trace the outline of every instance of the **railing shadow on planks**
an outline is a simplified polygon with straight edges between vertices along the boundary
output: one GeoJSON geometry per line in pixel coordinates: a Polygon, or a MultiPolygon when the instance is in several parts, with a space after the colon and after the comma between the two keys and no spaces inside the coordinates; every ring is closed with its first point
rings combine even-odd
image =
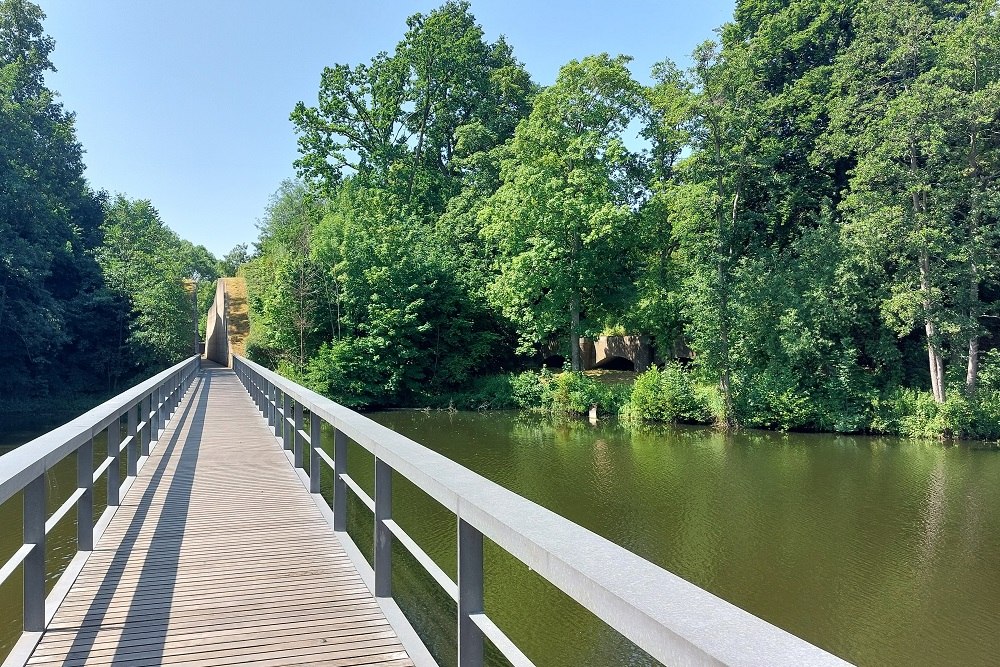
{"type": "Polygon", "coordinates": [[[193,356],[96,407],[73,420],[27,443],[0,457],[0,505],[23,491],[23,544],[0,568],[0,586],[22,565],[23,589],[22,624],[24,632],[7,660],[25,661],[79,573],[97,541],[115,514],[121,498],[128,491],[171,415],[200,369],[199,357],[193,356]],[[77,526],[77,552],[46,597],[46,537],[58,523],[71,516],[74,507],[77,526]],[[78,487],[50,516],[46,516],[47,498],[46,472],[75,453],[78,487]],[[107,508],[94,523],[94,487],[103,478],[106,485],[107,508]],[[103,434],[107,437],[107,457],[94,468],[94,441],[103,434]],[[121,478],[122,455],[125,459],[125,479],[121,478]]]}
{"type": "Polygon", "coordinates": [[[655,658],[667,665],[846,665],[845,661],[727,602],[574,523],[494,483],[414,441],[242,357],[233,354],[233,368],[278,439],[302,481],[329,521],[392,624],[408,626],[400,639],[416,637],[392,596],[392,540],[397,540],[458,605],[458,664],[462,667],[482,666],[486,638],[516,667],[534,665],[484,612],[483,537],[490,539],[655,658]],[[392,471],[401,475],[456,515],[458,579],[456,583],[392,520],[392,471]],[[358,497],[374,513],[373,568],[347,533],[347,491],[358,497]],[[375,498],[371,498],[347,473],[348,438],[375,456],[375,498]],[[321,421],[334,428],[334,457],[330,457],[309,435],[321,433],[321,421]],[[320,492],[320,463],[334,470],[333,507],[320,492]],[[307,412],[311,423],[307,433],[303,426],[307,412]],[[306,453],[310,457],[308,477],[304,468],[306,453]]]}

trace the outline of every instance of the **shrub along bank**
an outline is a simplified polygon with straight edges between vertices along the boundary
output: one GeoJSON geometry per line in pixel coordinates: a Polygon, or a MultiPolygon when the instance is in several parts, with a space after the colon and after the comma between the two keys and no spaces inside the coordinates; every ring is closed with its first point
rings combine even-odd
{"type": "MultiPolygon", "coordinates": [[[[894,435],[917,438],[1000,440],[1000,354],[986,354],[980,387],[971,398],[956,391],[943,403],[936,403],[932,393],[904,388],[883,394],[875,393],[848,402],[833,396],[788,395],[760,386],[740,387],[734,409],[739,411],[740,423],[752,428],[894,435]]],[[[583,417],[596,405],[599,414],[616,416],[629,423],[674,423],[711,425],[724,423],[724,402],[716,385],[700,381],[695,373],[672,362],[660,368],[653,367],[627,383],[603,382],[582,372],[541,370],[480,377],[468,390],[428,400],[430,407],[465,409],[525,409],[566,417],[583,417]]]]}

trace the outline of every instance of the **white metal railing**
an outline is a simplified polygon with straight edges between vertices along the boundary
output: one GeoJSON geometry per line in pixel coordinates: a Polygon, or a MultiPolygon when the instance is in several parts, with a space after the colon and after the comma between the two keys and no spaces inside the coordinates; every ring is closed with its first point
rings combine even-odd
{"type": "Polygon", "coordinates": [[[462,667],[481,667],[484,655],[484,639],[488,639],[516,667],[533,664],[485,613],[483,601],[483,536],[490,539],[655,658],[668,665],[846,665],[845,661],[731,604],[578,525],[494,483],[414,441],[242,357],[233,354],[233,368],[289,456],[311,494],[320,498],[320,464],[333,468],[334,478],[332,513],[333,530],[347,542],[347,491],[355,494],[374,514],[374,567],[362,573],[381,602],[392,601],[391,554],[393,539],[398,541],[458,605],[458,664],[462,667]],[[452,581],[391,517],[392,471],[402,475],[457,516],[458,582],[452,581]],[[375,498],[371,498],[347,473],[348,438],[375,456],[375,498]],[[321,421],[334,428],[334,454],[332,459],[320,446],[321,421]],[[304,460],[307,450],[310,458],[308,479],[304,475],[304,460]],[[303,430],[306,411],[310,417],[310,431],[303,430]]]}
{"type": "Polygon", "coordinates": [[[199,358],[194,356],[107,401],[73,420],[23,445],[0,457],[0,505],[23,490],[23,545],[0,568],[0,586],[21,566],[23,571],[23,638],[8,658],[16,662],[31,650],[68,588],[63,582],[75,578],[104,528],[110,520],[160,435],[165,425],[199,369],[199,358]],[[75,508],[77,520],[77,554],[64,571],[46,599],[46,535],[75,508]],[[56,511],[47,517],[47,496],[46,472],[68,456],[76,453],[77,488],[56,511]],[[98,521],[94,522],[94,485],[104,477],[107,487],[107,508],[98,521]],[[94,469],[93,440],[106,431],[108,456],[94,469]],[[126,456],[126,477],[120,479],[121,455],[126,456]],[[122,419],[127,430],[122,438],[122,419]],[[30,647],[21,647],[26,638],[30,647]]]}

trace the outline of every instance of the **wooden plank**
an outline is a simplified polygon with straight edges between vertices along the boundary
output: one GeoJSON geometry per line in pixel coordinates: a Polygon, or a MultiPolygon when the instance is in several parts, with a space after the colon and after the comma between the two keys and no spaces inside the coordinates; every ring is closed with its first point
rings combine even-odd
{"type": "MultiPolygon", "coordinates": [[[[136,619],[111,626],[90,626],[81,630],[77,625],[62,631],[49,629],[52,634],[47,640],[46,649],[37,649],[49,653],[57,652],[59,646],[77,641],[81,637],[87,636],[95,645],[105,642],[117,643],[123,639],[116,634],[128,632],[127,639],[154,637],[159,642],[165,637],[201,631],[206,627],[202,618],[186,617],[175,619],[166,619],[158,623],[142,622],[141,627],[136,619]]],[[[299,622],[316,624],[326,622],[340,625],[351,626],[355,624],[376,626],[386,622],[379,609],[365,611],[353,610],[341,615],[332,616],[328,613],[315,610],[302,611],[291,617],[283,610],[255,611],[244,611],[231,614],[209,626],[214,630],[233,631],[248,628],[264,628],[273,624],[282,625],[299,622]]]]}
{"type": "Polygon", "coordinates": [[[296,475],[280,446],[231,370],[206,369],[181,402],[154,450],[28,662],[43,667],[54,665],[252,665],[256,667],[291,664],[412,666],[396,635],[296,475]]]}
{"type": "MultiPolygon", "coordinates": [[[[270,631],[276,625],[286,632],[292,632],[301,628],[325,628],[328,634],[343,631],[376,629],[380,627],[390,627],[386,621],[374,618],[370,614],[340,619],[331,619],[323,616],[299,617],[289,620],[284,616],[259,619],[255,616],[216,625],[211,630],[205,630],[199,625],[184,626],[172,624],[166,634],[166,640],[199,638],[207,640],[219,636],[230,636],[244,632],[270,631]]],[[[114,633],[108,633],[95,639],[93,647],[110,646],[140,645],[163,641],[158,631],[139,632],[134,631],[125,639],[114,633]]],[[[49,641],[45,649],[36,649],[35,656],[65,653],[75,637],[68,633],[64,633],[68,636],[49,641]]]]}
{"type": "MultiPolygon", "coordinates": [[[[213,615],[225,604],[227,614],[232,610],[248,608],[264,610],[271,608],[287,608],[290,613],[306,605],[321,604],[325,603],[329,614],[337,613],[343,606],[353,609],[366,608],[367,598],[367,589],[361,588],[343,592],[332,600],[328,596],[319,594],[304,598],[298,597],[293,593],[285,591],[283,599],[270,596],[258,596],[254,592],[254,601],[248,601],[245,589],[241,597],[233,598],[222,597],[209,591],[201,598],[206,600],[200,603],[183,602],[180,607],[174,605],[172,600],[156,600],[156,604],[149,606],[141,604],[141,598],[125,601],[121,607],[112,607],[107,604],[101,604],[102,611],[101,616],[104,622],[123,622],[130,618],[172,618],[184,615],[213,615]]],[[[80,610],[68,610],[63,617],[67,623],[76,620],[82,623],[88,622],[93,615],[92,608],[80,610]]],[[[377,608],[373,601],[369,608],[377,608]]]]}
{"type": "Polygon", "coordinates": [[[189,639],[169,639],[161,643],[148,641],[144,644],[125,643],[89,649],[77,653],[71,652],[67,655],[33,656],[28,664],[63,664],[67,661],[105,662],[155,658],[167,653],[173,656],[207,653],[218,654],[224,653],[233,654],[244,653],[251,648],[257,652],[296,648],[335,641],[341,650],[356,650],[375,647],[381,648],[392,645],[395,635],[391,628],[384,626],[380,629],[363,628],[337,632],[321,626],[317,629],[282,630],[281,635],[275,634],[262,637],[253,631],[189,639]]]}
{"type": "MultiPolygon", "coordinates": [[[[203,591],[206,584],[210,583],[237,586],[244,588],[249,585],[254,585],[259,578],[259,571],[251,569],[252,566],[247,566],[243,569],[234,571],[221,580],[215,577],[211,571],[206,571],[202,576],[196,577],[190,576],[175,582],[173,594],[179,596],[182,592],[193,591],[199,593],[203,591]]],[[[351,574],[338,570],[317,567],[306,569],[274,572],[268,577],[268,581],[287,585],[289,579],[298,580],[299,584],[309,583],[315,587],[324,589],[333,588],[335,584],[345,579],[351,580],[351,574]],[[321,580],[317,581],[317,576],[322,576],[321,580]]],[[[111,595],[115,592],[100,591],[99,582],[80,586],[80,591],[93,590],[95,595],[111,595]]],[[[167,571],[160,575],[164,578],[171,577],[167,571]]],[[[89,604],[89,599],[82,602],[89,604]]],[[[64,608],[69,603],[64,603],[64,608]]]]}

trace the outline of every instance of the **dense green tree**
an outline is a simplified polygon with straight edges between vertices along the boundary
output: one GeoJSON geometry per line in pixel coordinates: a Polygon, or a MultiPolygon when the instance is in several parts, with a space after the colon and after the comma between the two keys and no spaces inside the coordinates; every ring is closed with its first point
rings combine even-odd
{"type": "Polygon", "coordinates": [[[967,341],[966,356],[965,391],[974,395],[978,385],[981,339],[986,331],[981,320],[991,312],[991,305],[984,299],[983,290],[995,287],[1000,263],[1000,133],[997,129],[997,116],[1000,102],[1000,16],[994,2],[974,2],[968,17],[952,30],[942,42],[941,56],[935,68],[927,77],[927,83],[933,88],[935,105],[943,116],[943,127],[949,147],[950,176],[946,186],[955,189],[960,203],[958,213],[962,219],[961,234],[964,243],[958,259],[965,264],[966,299],[956,299],[966,318],[961,333],[967,341]]]}
{"type": "Polygon", "coordinates": [[[846,231],[854,252],[889,272],[882,307],[887,323],[902,336],[910,333],[918,322],[923,328],[932,393],[939,404],[947,397],[947,357],[965,358],[965,387],[969,392],[975,389],[979,354],[980,318],[987,308],[980,298],[980,285],[992,279],[995,264],[990,247],[991,226],[982,224],[996,198],[982,169],[983,157],[995,152],[995,140],[980,130],[990,125],[996,99],[996,40],[975,36],[996,27],[995,12],[988,5],[899,2],[888,8],[878,3],[860,3],[855,14],[855,41],[839,60],[835,79],[843,93],[831,106],[834,123],[833,145],[857,154],[857,164],[843,208],[848,224],[846,231]]]}
{"type": "Polygon", "coordinates": [[[465,2],[448,2],[430,13],[413,15],[397,48],[357,67],[338,65],[325,71],[316,108],[299,105],[292,116],[300,135],[299,172],[307,180],[298,199],[316,203],[314,212],[264,227],[257,257],[242,269],[260,289],[253,306],[262,352],[325,391],[364,405],[407,402],[508,363],[515,333],[522,354],[560,337],[569,344],[573,368],[580,367],[578,336],[614,329],[651,334],[664,358],[676,351],[693,355],[690,388],[723,425],[926,432],[912,412],[934,402],[904,399],[905,389],[930,387],[934,399],[969,402],[941,407],[943,417],[985,409],[976,394],[980,356],[995,345],[1000,241],[998,231],[998,14],[991,0],[907,0],[887,5],[870,0],[738,0],[732,20],[696,52],[686,74],[667,61],[656,66],[648,88],[633,82],[624,57],[592,56],[565,66],[554,86],[535,88],[503,39],[488,43],[465,2]],[[647,144],[641,151],[627,150],[624,132],[638,127],[647,144]],[[461,344],[476,353],[460,359],[461,344]]]}
{"type": "Polygon", "coordinates": [[[634,220],[636,156],[626,149],[621,136],[644,102],[642,91],[627,69],[628,57],[602,55],[571,62],[562,68],[555,84],[536,95],[531,115],[518,126],[501,167],[502,184],[482,212],[488,222],[482,233],[498,248],[497,277],[490,294],[500,309],[517,325],[524,347],[537,345],[557,333],[566,333],[573,369],[581,369],[579,342],[583,313],[599,324],[627,275],[617,260],[629,245],[629,223],[634,220]]]}
{"type": "Polygon", "coordinates": [[[408,31],[393,54],[380,53],[366,65],[337,65],[324,69],[316,108],[299,103],[291,115],[298,132],[301,157],[295,163],[304,178],[328,190],[352,173],[369,185],[393,191],[398,206],[422,214],[441,214],[450,198],[460,191],[463,173],[462,159],[470,149],[480,150],[483,143],[501,144],[512,132],[516,122],[527,113],[527,99],[532,89],[529,78],[503,39],[489,44],[469,10],[469,2],[449,2],[426,15],[416,14],[407,19],[408,31]]]}
{"type": "Polygon", "coordinates": [[[42,30],[43,13],[38,6],[25,0],[0,0],[0,342],[0,392],[30,399],[50,394],[71,395],[109,392],[121,382],[158,370],[193,349],[192,304],[182,280],[212,280],[216,261],[204,248],[180,241],[160,220],[148,202],[130,202],[121,197],[110,202],[104,193],[93,193],[83,177],[82,149],[76,138],[72,116],[56,100],[56,94],[45,85],[45,75],[54,69],[50,58],[55,44],[42,30]]]}
{"type": "Polygon", "coordinates": [[[129,308],[120,311],[116,324],[116,338],[110,342],[117,358],[111,369],[114,379],[127,378],[133,373],[175,363],[191,352],[193,335],[192,326],[193,311],[191,298],[185,288],[184,280],[190,277],[191,267],[185,260],[182,241],[161,220],[158,213],[148,200],[130,200],[120,194],[107,204],[103,226],[104,242],[96,252],[108,289],[128,303],[129,308]]]}
{"type": "Polygon", "coordinates": [[[323,216],[323,203],[311,194],[302,182],[289,180],[283,183],[272,197],[260,226],[259,252],[257,257],[244,265],[241,272],[247,281],[251,312],[255,315],[251,320],[251,345],[273,364],[286,362],[301,370],[310,355],[317,349],[325,332],[332,330],[324,318],[330,312],[323,302],[328,296],[323,284],[321,271],[312,258],[311,251],[313,230],[323,216]]]}
{"type": "Polygon", "coordinates": [[[750,255],[760,242],[755,234],[760,222],[760,214],[749,206],[748,199],[761,170],[758,162],[760,129],[755,112],[761,93],[751,50],[745,45],[731,47],[722,53],[714,43],[705,43],[696,52],[693,73],[698,93],[692,105],[694,154],[684,163],[682,181],[671,193],[671,208],[674,221],[673,230],[684,264],[688,335],[703,370],[718,381],[725,411],[724,421],[733,426],[738,419],[733,407],[733,372],[738,360],[733,355],[733,336],[737,274],[741,260],[750,255]]]}
{"type": "Polygon", "coordinates": [[[250,293],[252,335],[250,348],[257,357],[309,377],[309,381],[354,404],[379,404],[466,381],[503,326],[487,304],[484,286],[488,282],[490,259],[479,237],[478,208],[498,185],[498,148],[511,136],[518,121],[527,115],[534,86],[504,40],[488,43],[465,2],[448,2],[430,13],[410,16],[405,34],[393,53],[381,53],[363,66],[336,65],[324,71],[316,108],[299,103],[291,116],[298,130],[301,156],[296,164],[305,182],[282,190],[263,223],[257,255],[242,268],[250,293]],[[365,363],[375,369],[365,377],[336,370],[365,363]]]}
{"type": "Polygon", "coordinates": [[[229,277],[236,277],[240,267],[251,259],[248,244],[242,243],[235,246],[227,253],[223,257],[218,263],[217,272],[220,276],[229,277]]]}
{"type": "Polygon", "coordinates": [[[829,151],[831,105],[839,99],[833,75],[837,60],[852,43],[856,14],[849,3],[827,0],[798,0],[790,2],[740,2],[733,21],[722,28],[720,44],[704,46],[697,52],[692,77],[697,93],[691,116],[692,154],[678,166],[676,185],[666,188],[670,222],[682,279],[683,316],[700,371],[718,383],[731,420],[758,425],[802,426],[820,423],[846,428],[862,422],[873,385],[886,385],[899,358],[879,318],[879,304],[870,298],[886,282],[862,263],[838,238],[840,210],[857,157],[854,151],[829,151]]]}
{"type": "Polygon", "coordinates": [[[437,392],[453,389],[470,380],[492,354],[498,337],[480,310],[472,304],[419,219],[401,220],[391,214],[395,207],[384,191],[346,186],[314,234],[313,252],[316,263],[328,273],[336,291],[336,333],[329,342],[324,344],[307,368],[307,382],[353,405],[369,406],[418,401],[437,392]]]}
{"type": "Polygon", "coordinates": [[[178,239],[179,256],[185,277],[195,282],[216,280],[220,276],[219,269],[219,261],[202,245],[196,245],[185,239],[178,239]]]}
{"type": "Polygon", "coordinates": [[[100,272],[87,252],[100,242],[101,204],[83,180],[82,150],[75,137],[72,115],[66,112],[43,82],[46,73],[54,69],[49,58],[55,43],[42,30],[43,13],[38,6],[24,0],[0,1],[0,340],[5,341],[0,347],[0,388],[46,392],[50,381],[60,384],[59,375],[80,370],[84,376],[99,370],[107,361],[96,342],[104,332],[102,322],[87,325],[88,308],[101,315],[111,305],[101,292],[100,272]],[[69,344],[80,348],[79,364],[51,364],[69,344]]]}
{"type": "Polygon", "coordinates": [[[654,84],[645,90],[648,103],[644,106],[642,135],[650,144],[645,167],[648,192],[640,208],[634,231],[635,243],[633,260],[637,267],[634,299],[620,315],[620,321],[627,330],[649,334],[664,354],[671,354],[683,339],[683,297],[679,287],[682,277],[677,258],[677,239],[672,232],[670,204],[672,194],[680,182],[681,172],[678,168],[683,153],[690,141],[692,105],[695,100],[690,81],[672,62],[665,61],[653,67],[654,84]]]}

